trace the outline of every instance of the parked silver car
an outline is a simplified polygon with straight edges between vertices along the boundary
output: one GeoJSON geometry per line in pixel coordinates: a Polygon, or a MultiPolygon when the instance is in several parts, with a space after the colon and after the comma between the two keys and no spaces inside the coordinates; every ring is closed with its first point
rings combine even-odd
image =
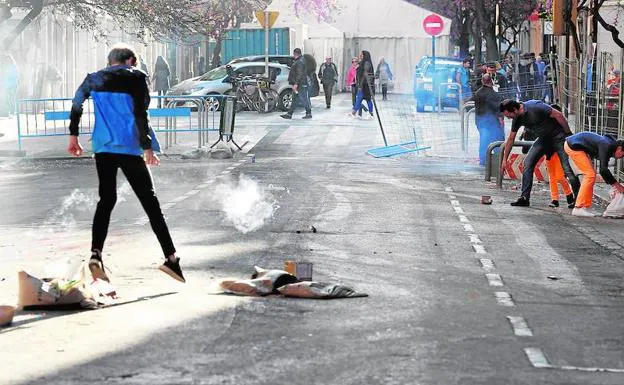
{"type": "MultiPolygon", "coordinates": [[[[182,95],[186,96],[223,95],[227,94],[232,90],[232,85],[228,81],[226,66],[220,66],[208,72],[201,76],[189,79],[182,82],[169,89],[167,95],[173,96],[182,95]]],[[[278,107],[286,112],[292,102],[292,86],[288,84],[289,67],[275,63],[269,63],[269,69],[270,77],[277,80],[270,86],[279,94],[278,107]]],[[[242,62],[231,65],[234,71],[234,76],[251,76],[264,74],[264,63],[254,62],[242,62]]]]}

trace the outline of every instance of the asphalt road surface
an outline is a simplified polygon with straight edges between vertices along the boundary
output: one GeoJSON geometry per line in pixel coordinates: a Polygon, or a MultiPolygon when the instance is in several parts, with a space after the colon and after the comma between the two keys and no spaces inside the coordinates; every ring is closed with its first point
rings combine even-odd
{"type": "MultiPolygon", "coordinates": [[[[119,305],[91,312],[27,312],[18,314],[12,327],[0,329],[0,384],[420,384],[426,385],[521,384],[624,384],[624,334],[621,323],[624,316],[624,247],[621,221],[570,216],[570,209],[548,209],[547,185],[536,185],[531,209],[508,206],[518,193],[508,181],[502,191],[483,181],[483,170],[474,163],[474,156],[435,157],[435,150],[377,160],[364,152],[383,143],[376,122],[347,119],[348,98],[340,98],[326,111],[320,99],[314,103],[314,119],[285,121],[277,116],[241,115],[240,124],[267,133],[232,159],[183,160],[173,156],[152,172],[188,283],[179,284],[156,270],[163,257],[136,199],[121,175],[119,197],[104,255],[122,300],[119,305]],[[281,268],[286,258],[313,262],[315,280],[346,284],[370,297],[325,301],[276,297],[254,298],[218,294],[216,282],[225,277],[247,278],[254,267],[281,268]],[[480,196],[493,195],[493,205],[481,205],[480,196]],[[251,203],[252,218],[243,214],[251,203]]],[[[0,161],[0,297],[4,303],[15,303],[17,270],[22,268],[40,277],[46,266],[60,259],[79,259],[88,256],[91,219],[97,198],[97,182],[92,159],[0,161]]],[[[449,154],[458,138],[439,139],[449,154]]],[[[433,119],[429,112],[418,119],[433,119]]]]}

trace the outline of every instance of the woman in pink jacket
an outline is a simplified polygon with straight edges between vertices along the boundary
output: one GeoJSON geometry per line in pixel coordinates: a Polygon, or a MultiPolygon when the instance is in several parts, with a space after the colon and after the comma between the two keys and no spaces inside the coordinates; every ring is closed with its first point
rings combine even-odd
{"type": "Polygon", "coordinates": [[[352,64],[347,74],[345,83],[346,89],[351,91],[352,99],[352,104],[355,109],[356,96],[358,88],[356,82],[356,75],[357,69],[359,62],[358,58],[352,58],[352,64]]]}

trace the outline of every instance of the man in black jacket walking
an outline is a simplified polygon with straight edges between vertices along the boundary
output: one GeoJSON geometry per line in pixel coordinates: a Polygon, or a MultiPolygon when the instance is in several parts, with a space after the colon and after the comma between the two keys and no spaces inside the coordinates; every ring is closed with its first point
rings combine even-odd
{"type": "Polygon", "coordinates": [[[298,101],[301,101],[305,109],[306,113],[303,119],[312,119],[311,110],[311,105],[308,91],[309,93],[305,63],[302,56],[301,49],[295,48],[293,52],[295,59],[291,67],[288,79],[288,83],[292,85],[293,93],[292,101],[289,110],[286,114],[281,115],[282,118],[287,119],[291,119],[298,101]]]}
{"type": "Polygon", "coordinates": [[[331,103],[334,85],[337,83],[338,73],[337,67],[332,61],[331,57],[327,57],[325,62],[320,67],[318,75],[323,85],[327,109],[331,108],[331,103]]]}
{"type": "Polygon", "coordinates": [[[82,156],[83,149],[78,139],[80,122],[84,102],[91,96],[96,108],[95,124],[91,139],[99,183],[99,199],[93,221],[91,255],[88,265],[94,279],[109,281],[104,268],[102,253],[109,226],[111,214],[117,200],[117,176],[119,168],[123,172],[147,214],[152,228],[162,249],[165,259],[159,269],[179,281],[185,282],[173,242],[156,195],[151,174],[147,166],[161,163],[154,152],[156,142],[149,124],[147,111],[150,103],[150,99],[146,74],[135,68],[137,57],[134,51],[128,46],[120,45],[112,49],[108,55],[109,67],[88,75],[78,89],[73,100],[70,116],[68,153],[75,156],[82,156]]]}

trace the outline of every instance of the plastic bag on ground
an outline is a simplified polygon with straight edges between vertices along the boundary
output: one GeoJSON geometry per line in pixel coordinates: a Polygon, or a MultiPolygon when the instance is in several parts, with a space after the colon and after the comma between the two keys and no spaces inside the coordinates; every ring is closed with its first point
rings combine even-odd
{"type": "Polygon", "coordinates": [[[292,283],[298,282],[296,277],[283,270],[268,270],[255,266],[255,272],[250,279],[242,280],[224,280],[219,283],[222,290],[227,293],[232,294],[252,296],[264,296],[272,294],[279,294],[278,289],[284,285],[292,283]]]}
{"type": "Polygon", "coordinates": [[[611,189],[610,193],[611,201],[603,214],[603,217],[608,218],[624,218],[624,194],[618,192],[614,189],[611,189]]]}
{"type": "Polygon", "coordinates": [[[30,275],[23,271],[18,272],[19,300],[19,306],[24,309],[47,308],[51,307],[72,308],[93,309],[97,307],[97,303],[92,298],[88,298],[82,290],[82,280],[66,280],[57,278],[45,281],[30,275]]]}
{"type": "Polygon", "coordinates": [[[287,297],[307,298],[316,299],[354,298],[359,297],[367,297],[368,294],[357,292],[351,288],[340,284],[332,284],[320,282],[300,282],[284,285],[277,290],[283,295],[287,297]]]}

